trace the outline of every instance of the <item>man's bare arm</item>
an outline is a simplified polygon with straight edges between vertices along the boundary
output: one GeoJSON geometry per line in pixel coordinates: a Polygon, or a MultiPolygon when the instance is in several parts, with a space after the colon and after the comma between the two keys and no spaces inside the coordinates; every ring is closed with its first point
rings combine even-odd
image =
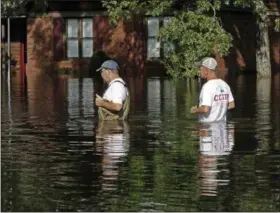
{"type": "Polygon", "coordinates": [[[122,107],[122,105],[118,103],[115,103],[107,101],[102,98],[99,97],[101,96],[97,96],[96,100],[95,98],[95,103],[98,107],[102,107],[107,109],[109,110],[116,111],[120,111],[122,107]]]}
{"type": "Polygon", "coordinates": [[[122,107],[122,105],[120,104],[111,102],[103,101],[103,104],[102,102],[101,107],[103,107],[109,110],[116,111],[120,111],[122,107]]]}
{"type": "Polygon", "coordinates": [[[210,109],[210,107],[208,106],[202,105],[204,106],[196,107],[197,106],[192,107],[190,112],[193,113],[208,113],[210,109]]]}

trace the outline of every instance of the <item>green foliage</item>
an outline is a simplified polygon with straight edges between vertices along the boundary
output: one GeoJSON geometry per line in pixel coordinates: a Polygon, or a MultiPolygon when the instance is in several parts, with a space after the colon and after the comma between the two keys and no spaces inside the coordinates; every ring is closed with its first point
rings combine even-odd
{"type": "Polygon", "coordinates": [[[112,23],[116,24],[119,19],[123,19],[127,20],[131,18],[132,18],[133,15],[142,15],[159,16],[162,14],[167,13],[170,11],[173,1],[174,0],[149,0],[145,1],[137,0],[119,0],[121,1],[113,0],[102,0],[103,6],[105,6],[106,7],[112,22],[112,23]]]}
{"type": "Polygon", "coordinates": [[[252,10],[257,18],[261,21],[265,21],[267,19],[268,13],[268,9],[265,4],[263,0],[235,0],[234,3],[237,7],[238,6],[249,8],[252,9],[252,10]]]}
{"type": "Polygon", "coordinates": [[[221,4],[221,0],[215,0],[212,5],[208,0],[196,0],[196,5],[190,0],[185,2],[181,9],[182,10],[174,10],[174,1],[170,0],[154,0],[144,1],[136,0],[130,1],[126,0],[116,1],[102,0],[103,4],[108,10],[109,15],[113,23],[117,23],[118,20],[122,19],[126,20],[131,18],[133,15],[150,16],[172,16],[170,22],[161,28],[159,32],[158,38],[168,50],[167,54],[162,61],[166,68],[168,73],[175,78],[181,78],[192,77],[196,75],[198,71],[198,67],[195,66],[195,62],[206,56],[216,53],[223,55],[227,54],[231,45],[232,38],[230,34],[224,31],[218,19],[215,15],[215,10],[220,8],[221,4]]]}
{"type": "Polygon", "coordinates": [[[221,0],[215,0],[213,1],[213,5],[208,1],[210,0],[196,0],[197,7],[196,7],[198,12],[204,13],[205,11],[214,10],[214,14],[216,9],[220,9],[221,5],[221,0]]]}
{"type": "Polygon", "coordinates": [[[1,8],[2,12],[1,16],[15,16],[24,14],[32,12],[40,13],[44,12],[47,7],[47,0],[1,0],[1,8]]]}
{"type": "Polygon", "coordinates": [[[198,68],[195,64],[196,61],[201,58],[211,54],[216,51],[221,55],[226,55],[231,45],[232,38],[230,34],[224,31],[216,17],[212,17],[190,11],[186,12],[183,12],[172,18],[170,22],[163,28],[161,28],[158,37],[160,41],[174,44],[175,48],[170,48],[163,62],[167,68],[167,72],[174,77],[192,77],[197,74],[198,68]]]}

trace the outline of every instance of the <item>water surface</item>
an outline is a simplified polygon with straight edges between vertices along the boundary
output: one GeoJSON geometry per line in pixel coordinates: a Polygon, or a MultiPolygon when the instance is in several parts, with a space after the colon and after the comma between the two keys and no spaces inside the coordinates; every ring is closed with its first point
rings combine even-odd
{"type": "Polygon", "coordinates": [[[205,126],[198,123],[196,117],[189,113],[190,107],[197,104],[201,84],[197,80],[174,82],[167,78],[127,79],[132,97],[132,106],[130,119],[126,122],[97,122],[94,104],[94,93],[100,93],[98,85],[92,78],[72,79],[54,79],[47,76],[35,76],[29,75],[25,87],[13,78],[10,93],[4,79],[2,77],[1,108],[1,211],[217,211],[280,211],[280,76],[275,76],[272,81],[266,79],[257,81],[255,76],[239,76],[229,82],[236,101],[236,109],[230,113],[228,122],[205,126]]]}

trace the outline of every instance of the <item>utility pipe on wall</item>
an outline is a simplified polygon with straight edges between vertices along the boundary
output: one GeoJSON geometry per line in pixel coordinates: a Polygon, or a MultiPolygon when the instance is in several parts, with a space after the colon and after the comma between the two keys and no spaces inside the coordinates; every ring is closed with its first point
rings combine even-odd
{"type": "Polygon", "coordinates": [[[10,19],[8,16],[7,21],[7,41],[8,49],[7,47],[8,51],[7,50],[8,58],[8,74],[7,79],[8,83],[8,87],[10,86],[10,82],[11,66],[11,51],[10,36],[10,19]]]}

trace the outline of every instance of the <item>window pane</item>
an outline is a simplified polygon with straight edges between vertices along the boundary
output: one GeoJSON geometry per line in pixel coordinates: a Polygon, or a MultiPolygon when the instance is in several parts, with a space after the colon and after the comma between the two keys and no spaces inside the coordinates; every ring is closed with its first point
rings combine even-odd
{"type": "Polygon", "coordinates": [[[149,38],[148,41],[148,58],[156,58],[160,57],[160,42],[159,42],[154,38],[149,38]]]}
{"type": "Polygon", "coordinates": [[[148,18],[148,37],[157,36],[158,31],[159,27],[159,19],[157,18],[148,18]]]}
{"type": "Polygon", "coordinates": [[[82,41],[82,49],[83,57],[91,57],[93,53],[93,40],[86,39],[82,41]]]}
{"type": "Polygon", "coordinates": [[[68,39],[69,37],[76,38],[78,37],[78,20],[76,19],[68,19],[67,22],[67,35],[68,39]]]}
{"type": "Polygon", "coordinates": [[[93,20],[88,18],[87,19],[83,19],[82,21],[83,31],[83,37],[93,37],[93,20]]]}
{"type": "Polygon", "coordinates": [[[68,40],[67,43],[67,57],[71,58],[74,57],[79,57],[79,49],[78,45],[79,47],[78,40],[76,39],[74,40],[68,40]]]}

